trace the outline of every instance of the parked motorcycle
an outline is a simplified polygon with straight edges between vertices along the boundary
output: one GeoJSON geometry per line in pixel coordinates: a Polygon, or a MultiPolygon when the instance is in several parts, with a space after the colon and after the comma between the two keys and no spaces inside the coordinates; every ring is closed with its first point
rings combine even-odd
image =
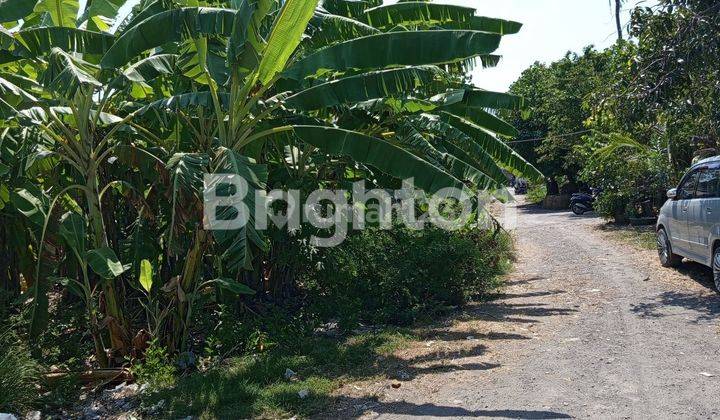
{"type": "Polygon", "coordinates": [[[582,193],[574,193],[571,198],[570,203],[570,207],[573,213],[577,215],[582,215],[587,212],[593,211],[593,206],[598,194],[599,194],[599,190],[591,189],[591,194],[580,192],[582,193]]]}
{"type": "Polygon", "coordinates": [[[528,194],[527,193],[528,189],[528,185],[527,181],[521,178],[519,178],[515,181],[514,188],[515,194],[520,195],[528,194]]]}

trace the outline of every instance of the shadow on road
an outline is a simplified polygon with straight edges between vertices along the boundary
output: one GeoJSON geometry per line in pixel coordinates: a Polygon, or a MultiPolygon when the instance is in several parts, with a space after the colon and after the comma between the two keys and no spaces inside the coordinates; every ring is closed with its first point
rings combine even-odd
{"type": "Polygon", "coordinates": [[[677,268],[677,271],[689,277],[696,282],[711,291],[715,291],[713,276],[712,270],[710,268],[698,263],[689,261],[682,264],[677,268]]]}
{"type": "Polygon", "coordinates": [[[693,315],[691,322],[695,323],[716,320],[720,315],[720,298],[716,293],[711,269],[695,262],[685,262],[676,270],[706,288],[707,292],[697,292],[678,290],[663,292],[650,301],[634,305],[631,310],[640,316],[656,318],[673,315],[672,308],[682,308],[690,311],[693,315]]]}
{"type": "MultiPolygon", "coordinates": [[[[551,411],[539,410],[514,410],[510,409],[498,410],[469,410],[465,408],[432,404],[415,404],[403,401],[398,402],[359,404],[364,408],[379,414],[399,415],[429,417],[456,417],[499,418],[522,419],[548,419],[573,418],[568,414],[551,411]]],[[[357,404],[361,401],[350,401],[353,399],[348,399],[347,404],[357,404]]]]}
{"type": "MultiPolygon", "coordinates": [[[[661,294],[651,301],[638,304],[631,307],[632,311],[641,317],[658,318],[677,315],[673,309],[679,308],[686,309],[691,315],[690,323],[715,322],[720,314],[720,300],[717,295],[702,294],[689,292],[675,291],[668,291],[661,294]]],[[[687,312],[682,314],[687,316],[687,312]]]]}

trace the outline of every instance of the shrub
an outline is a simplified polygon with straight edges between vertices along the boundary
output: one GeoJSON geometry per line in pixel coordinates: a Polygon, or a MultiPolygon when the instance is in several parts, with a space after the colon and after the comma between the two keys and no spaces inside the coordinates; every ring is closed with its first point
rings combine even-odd
{"type": "Polygon", "coordinates": [[[131,371],[138,383],[147,384],[150,389],[157,389],[167,387],[174,385],[176,377],[175,376],[176,369],[165,350],[156,339],[151,342],[145,353],[145,358],[141,363],[137,363],[132,366],[131,371]]]}
{"type": "Polygon", "coordinates": [[[367,230],[350,237],[342,246],[325,250],[317,269],[310,272],[306,284],[314,310],[324,319],[337,319],[342,329],[352,328],[360,322],[406,325],[424,316],[431,317],[443,308],[464,304],[470,299],[480,298],[499,286],[498,278],[509,266],[511,244],[506,234],[475,230],[450,232],[436,228],[416,231],[401,227],[390,230],[367,230]]]}
{"type": "Polygon", "coordinates": [[[27,346],[15,333],[10,330],[0,331],[0,412],[21,412],[30,408],[39,397],[39,387],[42,370],[39,364],[33,359],[27,346]]]}
{"type": "Polygon", "coordinates": [[[581,174],[582,180],[592,186],[602,190],[595,204],[595,210],[602,216],[622,222],[628,217],[652,216],[665,201],[665,191],[670,183],[669,176],[670,171],[664,154],[653,148],[640,144],[625,136],[614,134],[610,136],[590,137],[584,152],[586,165],[581,174]]]}
{"type": "Polygon", "coordinates": [[[529,187],[528,192],[526,196],[526,200],[530,203],[535,204],[539,204],[544,200],[547,195],[547,188],[545,184],[536,184],[529,187]]]}

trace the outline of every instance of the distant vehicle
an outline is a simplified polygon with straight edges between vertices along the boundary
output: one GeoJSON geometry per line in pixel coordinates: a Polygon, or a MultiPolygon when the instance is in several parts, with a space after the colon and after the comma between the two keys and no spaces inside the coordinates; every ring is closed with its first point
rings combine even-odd
{"type": "Polygon", "coordinates": [[[591,193],[589,194],[584,192],[576,193],[572,194],[570,202],[570,207],[573,213],[577,215],[582,215],[587,212],[593,211],[593,205],[600,190],[591,189],[591,193]]]}
{"type": "Polygon", "coordinates": [[[658,253],[662,266],[673,267],[679,265],[684,257],[712,268],[716,288],[720,291],[720,155],[697,162],[682,179],[677,187],[667,192],[668,201],[661,208],[656,227],[658,253]]]}
{"type": "Polygon", "coordinates": [[[514,187],[515,194],[527,194],[528,186],[528,184],[526,180],[521,178],[517,178],[515,182],[514,187]]]}

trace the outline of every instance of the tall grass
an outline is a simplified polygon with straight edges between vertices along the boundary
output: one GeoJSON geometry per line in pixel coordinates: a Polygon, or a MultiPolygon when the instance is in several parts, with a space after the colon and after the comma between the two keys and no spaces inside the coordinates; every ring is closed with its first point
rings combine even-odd
{"type": "Polygon", "coordinates": [[[31,356],[30,351],[25,343],[10,329],[4,327],[0,331],[0,412],[20,413],[31,408],[34,402],[39,399],[39,380],[42,370],[40,366],[31,356]]]}

